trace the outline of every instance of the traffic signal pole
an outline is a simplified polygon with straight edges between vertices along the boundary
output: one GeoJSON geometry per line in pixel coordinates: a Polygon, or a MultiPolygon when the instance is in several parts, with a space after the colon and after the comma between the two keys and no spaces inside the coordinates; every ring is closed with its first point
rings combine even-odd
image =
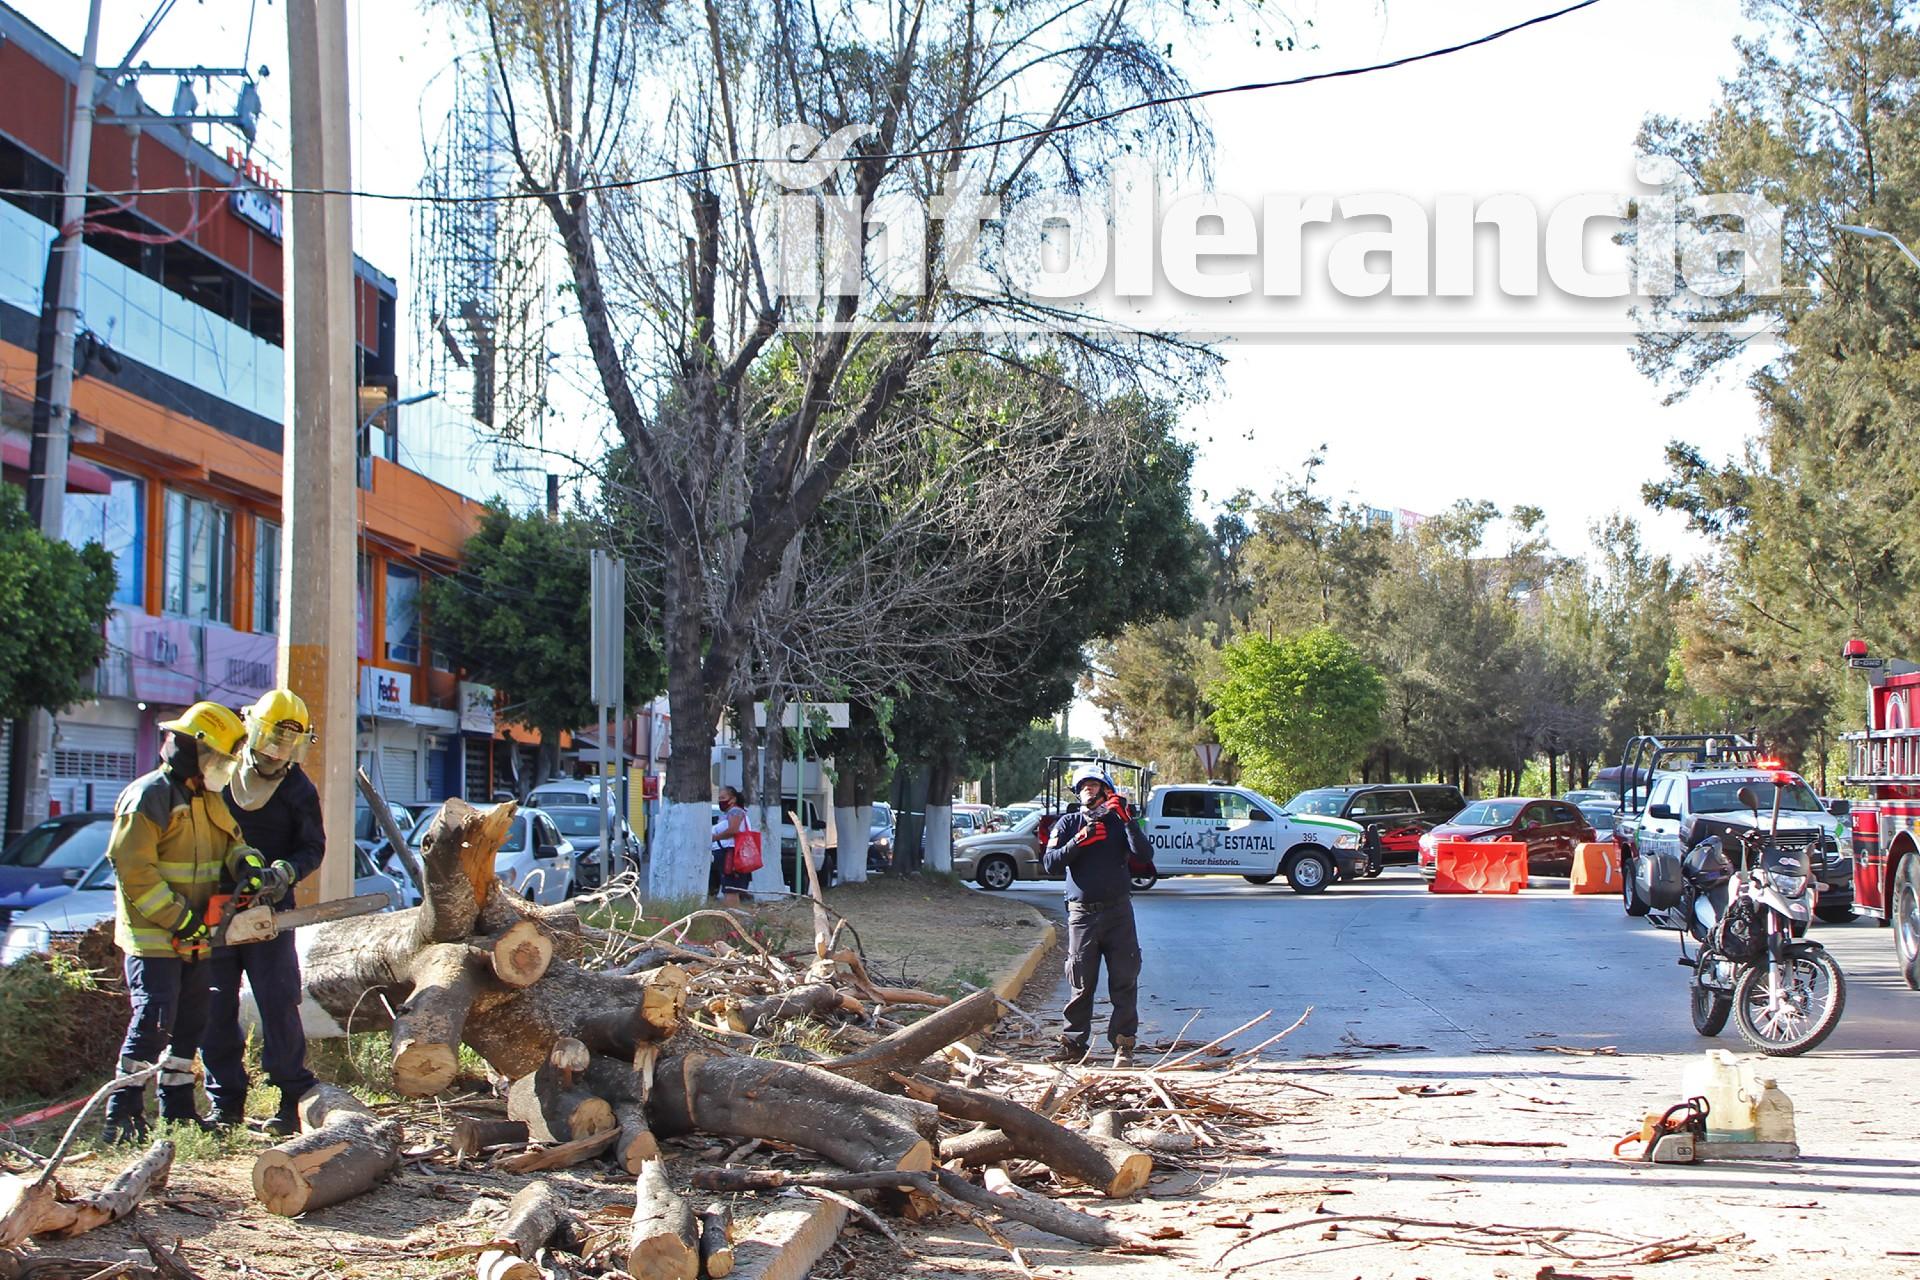
{"type": "Polygon", "coordinates": [[[357,730],[356,441],[358,414],[353,263],[349,196],[298,193],[350,189],[347,30],[345,0],[286,0],[291,140],[291,177],[283,251],[284,351],[292,375],[286,382],[283,509],[289,552],[282,560],[279,589],[283,622],[278,655],[279,678],[306,701],[319,739],[306,767],[319,792],[328,848],[320,872],[299,888],[302,903],[351,896],[353,889],[353,771],[357,730]]]}

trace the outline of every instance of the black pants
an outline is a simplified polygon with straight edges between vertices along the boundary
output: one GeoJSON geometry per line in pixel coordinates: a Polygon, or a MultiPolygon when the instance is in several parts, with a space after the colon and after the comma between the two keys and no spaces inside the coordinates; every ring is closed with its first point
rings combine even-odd
{"type": "Polygon", "coordinates": [[[1068,901],[1068,939],[1066,971],[1072,994],[1065,1007],[1066,1038],[1084,1046],[1090,1039],[1095,996],[1103,961],[1106,967],[1111,1014],[1107,1028],[1109,1040],[1131,1039],[1138,1034],[1138,985],[1142,956],[1130,900],[1122,899],[1090,908],[1077,901],[1068,901]]]}
{"type": "Polygon", "coordinates": [[[244,975],[253,993],[261,1024],[262,1063],[268,1082],[279,1090],[282,1114],[291,1114],[294,1104],[318,1082],[306,1065],[306,1041],[300,1015],[303,992],[294,936],[291,931],[262,942],[215,950],[209,964],[209,995],[206,1030],[200,1046],[209,1098],[216,1112],[229,1117],[244,1116],[249,1080],[244,1061],[244,1041],[239,1022],[240,984],[244,975]]]}
{"type": "Polygon", "coordinates": [[[748,872],[729,873],[724,869],[731,852],[731,848],[714,848],[712,852],[712,859],[709,878],[708,897],[717,897],[723,892],[742,894],[746,893],[751,883],[752,873],[748,872]]]}
{"type": "MultiPolygon", "coordinates": [[[[207,1014],[209,963],[203,951],[199,958],[189,962],[177,956],[124,956],[124,972],[131,1004],[129,1027],[120,1052],[120,1072],[125,1073],[153,1065],[161,1066],[160,1089],[192,1087],[191,1060],[193,1048],[201,1036],[207,1014]],[[169,1052],[170,1041],[183,1041],[187,1046],[184,1055],[169,1052]]],[[[144,1111],[144,1089],[127,1088],[112,1093],[105,1108],[110,1119],[138,1115],[144,1111]]]]}

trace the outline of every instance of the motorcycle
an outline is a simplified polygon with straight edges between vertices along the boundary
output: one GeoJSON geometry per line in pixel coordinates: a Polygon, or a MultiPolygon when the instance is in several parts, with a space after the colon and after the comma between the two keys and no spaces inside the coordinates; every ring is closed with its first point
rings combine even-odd
{"type": "Polygon", "coordinates": [[[1677,900],[1662,913],[1665,925],[1681,930],[1681,965],[1693,969],[1690,985],[1692,1019],[1701,1036],[1718,1036],[1732,1014],[1743,1040],[1767,1056],[1796,1056],[1817,1047],[1833,1031],[1844,1011],[1847,985],[1839,965],[1821,944],[1804,938],[1820,888],[1807,848],[1781,842],[1778,837],[1778,787],[1770,829],[1760,830],[1758,797],[1744,786],[1737,795],[1755,818],[1749,830],[1703,841],[1689,853],[1680,870],[1677,900]],[[1698,943],[1698,955],[1687,955],[1687,937],[1698,943]]]}

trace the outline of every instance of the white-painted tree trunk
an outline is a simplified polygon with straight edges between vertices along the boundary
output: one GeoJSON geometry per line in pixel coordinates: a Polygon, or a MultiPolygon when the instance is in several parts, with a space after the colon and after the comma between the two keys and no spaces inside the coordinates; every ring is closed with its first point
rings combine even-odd
{"type": "Polygon", "coordinates": [[[858,883],[866,880],[866,856],[868,820],[862,817],[862,810],[856,806],[835,806],[833,811],[837,845],[838,877],[841,882],[858,883]]]}
{"type": "Polygon", "coordinates": [[[663,797],[659,805],[658,830],[653,845],[647,880],[647,892],[651,899],[700,898],[705,897],[711,861],[711,818],[709,805],[700,803],[674,803],[663,797]]]}
{"type": "Polygon", "coordinates": [[[923,865],[925,869],[944,873],[952,870],[952,807],[950,803],[930,804],[926,809],[923,845],[923,865]]]}
{"type": "Polygon", "coordinates": [[[752,822],[762,834],[763,861],[761,868],[753,873],[749,886],[749,893],[776,895],[786,889],[782,874],[781,839],[782,816],[777,805],[754,804],[749,806],[752,812],[752,822]]]}

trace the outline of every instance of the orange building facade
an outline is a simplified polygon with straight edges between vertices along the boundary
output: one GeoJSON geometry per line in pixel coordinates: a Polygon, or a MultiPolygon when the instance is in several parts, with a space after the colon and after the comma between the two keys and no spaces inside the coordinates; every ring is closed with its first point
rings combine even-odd
{"type": "MultiPolygon", "coordinates": [[[[264,189],[243,200],[205,195],[93,199],[85,242],[66,520],[69,541],[101,541],[115,556],[118,585],[93,699],[57,715],[52,799],[62,812],[108,808],[124,782],[154,766],[161,718],[201,697],[240,707],[274,684],[279,610],[283,405],[278,202],[264,189]]],[[[361,761],[394,802],[415,803],[457,795],[487,799],[515,763],[494,722],[492,690],[465,682],[422,623],[419,588],[431,577],[455,572],[460,549],[484,511],[477,497],[402,464],[411,408],[393,408],[361,436],[359,652],[361,761]]],[[[0,9],[0,187],[51,193],[59,188],[77,59],[9,8],[0,9]]],[[[51,196],[0,197],[0,429],[6,482],[26,483],[43,273],[57,204],[51,196]]],[[[89,176],[95,191],[235,184],[236,167],[174,125],[97,125],[89,176]]],[[[356,259],[357,331],[362,413],[396,398],[396,283],[356,259]]],[[[101,108],[121,115],[146,110],[129,89],[114,89],[101,108]]]]}

